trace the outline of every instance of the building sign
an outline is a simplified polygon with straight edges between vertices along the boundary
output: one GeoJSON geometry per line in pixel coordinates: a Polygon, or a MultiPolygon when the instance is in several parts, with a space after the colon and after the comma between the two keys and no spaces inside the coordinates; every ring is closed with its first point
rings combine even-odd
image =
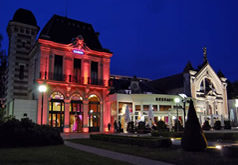
{"type": "Polygon", "coordinates": [[[171,98],[155,98],[156,101],[165,101],[170,102],[174,100],[171,98]]]}
{"type": "Polygon", "coordinates": [[[83,55],[84,53],[82,50],[74,49],[73,52],[74,53],[78,54],[83,55]]]}

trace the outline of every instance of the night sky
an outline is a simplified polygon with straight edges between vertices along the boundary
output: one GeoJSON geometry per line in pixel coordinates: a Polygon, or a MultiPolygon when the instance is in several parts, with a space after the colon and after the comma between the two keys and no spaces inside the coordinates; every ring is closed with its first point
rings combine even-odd
{"type": "Polygon", "coordinates": [[[202,63],[203,57],[202,47],[207,46],[208,58],[209,62],[216,72],[221,69],[225,76],[231,81],[238,80],[237,72],[238,68],[238,0],[43,0],[39,1],[33,0],[1,0],[0,9],[0,33],[4,36],[3,48],[7,50],[8,44],[6,29],[9,20],[11,20],[15,12],[19,8],[24,8],[32,11],[36,18],[37,22],[41,29],[54,14],[65,16],[67,11],[67,17],[92,24],[95,30],[100,33],[100,40],[104,48],[108,48],[113,52],[113,56],[111,60],[111,73],[113,74],[143,77],[156,79],[182,72],[185,65],[190,60],[194,67],[202,63]]]}

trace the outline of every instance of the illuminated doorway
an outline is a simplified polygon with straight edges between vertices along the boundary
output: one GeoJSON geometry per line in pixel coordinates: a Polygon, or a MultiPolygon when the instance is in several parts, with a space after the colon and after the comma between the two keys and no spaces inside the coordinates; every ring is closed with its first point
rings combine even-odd
{"type": "Polygon", "coordinates": [[[83,119],[82,102],[82,97],[81,97],[78,95],[73,95],[71,99],[70,110],[70,131],[73,132],[82,132],[83,123],[83,119]]]}
{"type": "Polygon", "coordinates": [[[100,129],[100,103],[99,98],[95,95],[90,95],[88,101],[89,99],[89,132],[98,132],[100,129]]]}
{"type": "Polygon", "coordinates": [[[49,125],[53,127],[58,128],[61,130],[59,131],[63,131],[64,123],[64,96],[59,92],[53,92],[50,97],[51,99],[49,103],[49,125]]]}

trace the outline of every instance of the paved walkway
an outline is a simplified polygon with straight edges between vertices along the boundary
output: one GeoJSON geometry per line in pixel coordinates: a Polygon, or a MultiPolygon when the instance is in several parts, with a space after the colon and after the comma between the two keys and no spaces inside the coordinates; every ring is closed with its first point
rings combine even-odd
{"type": "Polygon", "coordinates": [[[136,156],[130,155],[125,154],[116,152],[103,149],[101,149],[93,147],[80,144],[73,143],[68,141],[66,141],[63,143],[67,146],[83,151],[95,154],[101,156],[111,158],[113,159],[122,161],[137,165],[172,165],[172,164],[167,163],[154,160],[149,159],[136,156]]]}

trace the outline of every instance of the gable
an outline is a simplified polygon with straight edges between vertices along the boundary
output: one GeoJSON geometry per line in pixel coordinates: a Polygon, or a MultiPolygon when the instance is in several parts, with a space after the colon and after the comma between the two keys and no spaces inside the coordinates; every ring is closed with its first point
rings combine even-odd
{"type": "Polygon", "coordinates": [[[203,79],[208,78],[213,84],[216,90],[220,93],[222,93],[223,84],[222,82],[216,73],[210,65],[210,64],[207,63],[195,76],[195,82],[193,82],[197,85],[196,86],[195,88],[197,92],[200,87],[200,84],[203,79]]]}

